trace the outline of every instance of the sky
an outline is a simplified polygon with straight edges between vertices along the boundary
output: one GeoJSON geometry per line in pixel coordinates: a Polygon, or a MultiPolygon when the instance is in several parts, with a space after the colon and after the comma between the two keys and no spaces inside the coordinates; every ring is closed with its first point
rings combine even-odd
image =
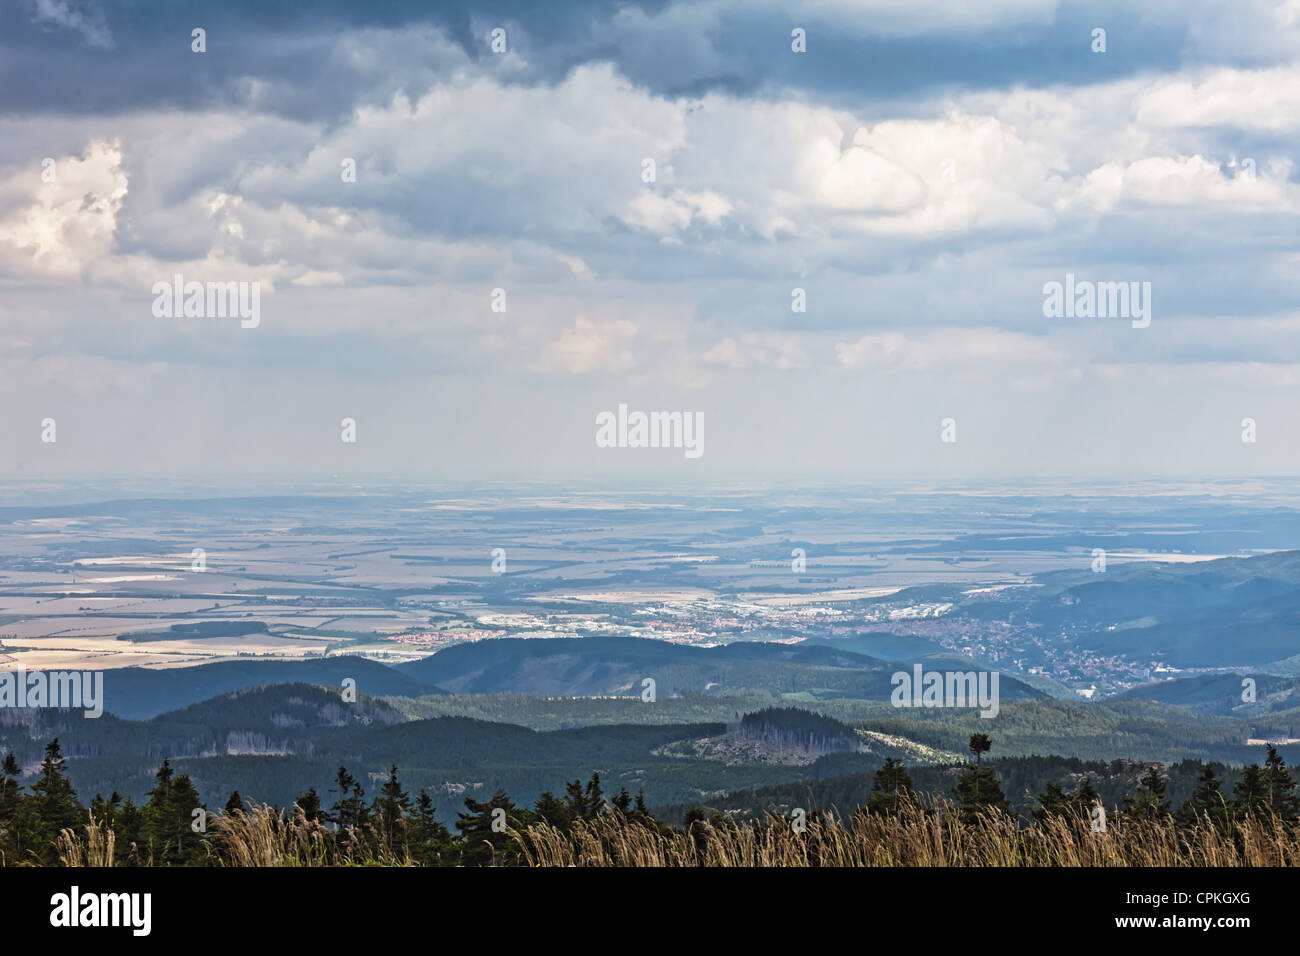
{"type": "Polygon", "coordinates": [[[1155,478],[1300,475],[1300,0],[1102,2],[873,0],[651,2],[316,3],[0,0],[0,479],[577,480],[975,481],[1009,477],[1155,478]],[[596,419],[623,406],[702,419],[701,450],[600,446],[596,419]],[[160,315],[155,285],[244,282],[258,290],[258,317],[160,315]],[[1049,284],[1123,283],[1147,316],[1046,314],[1049,284]]]}

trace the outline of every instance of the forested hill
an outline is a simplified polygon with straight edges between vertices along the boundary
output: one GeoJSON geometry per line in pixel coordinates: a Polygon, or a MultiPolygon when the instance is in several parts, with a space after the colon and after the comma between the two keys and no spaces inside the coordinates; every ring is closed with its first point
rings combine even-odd
{"type": "Polygon", "coordinates": [[[123,668],[104,672],[105,709],[116,716],[131,719],[145,719],[243,688],[284,683],[305,683],[340,688],[345,679],[355,680],[357,692],[372,696],[417,696],[440,692],[386,665],[354,655],[300,660],[238,660],[167,669],[123,668]]]}
{"type": "MultiPolygon", "coordinates": [[[[515,693],[542,696],[641,695],[650,686],[659,698],[690,692],[762,696],[807,693],[823,696],[888,701],[894,688],[892,673],[911,669],[911,664],[893,663],[824,643],[804,645],[746,642],[703,648],[640,638],[595,636],[539,640],[505,638],[453,646],[424,659],[399,665],[400,672],[444,691],[461,694],[515,693]]],[[[1006,700],[1042,697],[1042,693],[1004,673],[1000,679],[1000,695],[1006,700]]],[[[953,661],[953,667],[969,671],[971,663],[953,661]]],[[[939,666],[941,659],[927,660],[927,666],[939,666]]]]}

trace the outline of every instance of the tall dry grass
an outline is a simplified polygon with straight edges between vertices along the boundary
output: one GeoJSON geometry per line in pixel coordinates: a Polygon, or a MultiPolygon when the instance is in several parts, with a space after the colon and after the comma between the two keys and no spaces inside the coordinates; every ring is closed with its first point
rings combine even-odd
{"type": "MultiPolygon", "coordinates": [[[[1114,816],[1105,832],[1095,833],[1084,815],[1060,816],[1025,828],[1005,814],[990,813],[969,821],[946,802],[929,806],[909,802],[889,816],[858,812],[845,822],[830,815],[811,815],[802,834],[793,831],[788,819],[773,815],[747,823],[700,821],[685,829],[655,829],[613,813],[576,823],[567,832],[543,823],[506,833],[513,845],[498,857],[505,865],[556,866],[718,867],[895,866],[1121,867],[1300,866],[1300,832],[1271,819],[1241,821],[1228,828],[1205,820],[1192,827],[1178,827],[1172,820],[1146,821],[1114,816]]],[[[288,816],[266,806],[252,805],[245,812],[215,816],[208,841],[211,865],[238,867],[412,865],[406,850],[394,850],[375,829],[337,831],[306,819],[300,808],[288,816]]],[[[64,829],[55,845],[64,866],[112,865],[114,833],[91,822],[83,835],[64,829]]]]}
{"type": "Polygon", "coordinates": [[[362,830],[349,829],[340,834],[321,823],[308,820],[302,810],[295,805],[292,815],[284,815],[270,806],[252,804],[245,811],[219,815],[213,820],[211,845],[215,864],[243,867],[379,865],[390,866],[411,864],[408,855],[393,850],[381,833],[370,828],[362,830]]]}
{"type": "Polygon", "coordinates": [[[61,865],[65,867],[110,867],[114,865],[115,845],[116,841],[114,831],[101,825],[91,816],[88,823],[83,827],[84,837],[79,837],[73,828],[62,829],[55,841],[55,850],[61,865]]]}
{"type": "Polygon", "coordinates": [[[1058,817],[1025,829],[1005,814],[985,814],[973,823],[947,807],[927,808],[912,804],[889,816],[857,813],[847,822],[830,817],[808,820],[804,833],[794,833],[787,819],[775,816],[747,825],[695,822],[688,831],[661,832],[629,823],[611,815],[576,824],[568,834],[541,823],[518,834],[524,859],[533,866],[704,866],[779,867],[796,866],[1121,867],[1288,866],[1300,864],[1300,834],[1268,821],[1246,821],[1227,831],[1206,822],[1180,829],[1171,820],[1158,822],[1117,819],[1105,832],[1093,833],[1089,819],[1081,816],[1058,817]]]}

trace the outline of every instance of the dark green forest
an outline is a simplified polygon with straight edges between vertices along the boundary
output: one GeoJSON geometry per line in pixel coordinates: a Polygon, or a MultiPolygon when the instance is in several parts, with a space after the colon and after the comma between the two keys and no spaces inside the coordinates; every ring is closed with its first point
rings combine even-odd
{"type": "MultiPolygon", "coordinates": [[[[1266,759],[1229,776],[1221,766],[1189,760],[1169,769],[1154,763],[1140,769],[1125,761],[1103,764],[1049,757],[986,761],[993,744],[988,736],[974,733],[967,742],[971,760],[950,768],[910,768],[890,757],[875,773],[737,795],[723,804],[687,807],[678,814],[651,811],[642,792],[608,791],[599,773],[563,782],[558,793],[546,790],[530,806],[518,804],[502,789],[481,800],[465,796],[450,828],[439,821],[432,796],[423,788],[413,795],[402,782],[396,763],[372,791],[343,765],[329,779],[310,786],[274,818],[313,828],[316,838],[366,853],[377,861],[436,866],[517,863],[519,833],[542,823],[564,834],[579,824],[607,818],[658,833],[694,833],[697,823],[724,829],[736,826],[737,818],[762,813],[767,822],[787,816],[792,804],[815,818],[831,810],[843,818],[861,813],[887,815],[932,805],[926,812],[954,812],[970,826],[985,827],[994,818],[1020,816],[1019,825],[1031,828],[1062,818],[1098,821],[1098,807],[1108,807],[1113,821],[1134,821],[1220,831],[1226,838],[1246,822],[1293,831],[1300,825],[1300,800],[1293,775],[1275,749],[1268,746],[1266,759]],[[1014,805],[1007,789],[1046,774],[1046,784],[1014,805]],[[926,774],[934,774],[945,792],[937,802],[920,797],[930,787],[926,774]]],[[[64,862],[78,832],[114,834],[103,846],[113,865],[216,865],[237,861],[238,822],[252,809],[235,788],[219,808],[204,805],[190,777],[163,758],[143,803],[113,792],[83,801],[69,776],[67,760],[57,739],[47,742],[35,780],[24,788],[18,763],[11,752],[0,765],[0,857],[6,865],[57,865],[64,862]]]]}

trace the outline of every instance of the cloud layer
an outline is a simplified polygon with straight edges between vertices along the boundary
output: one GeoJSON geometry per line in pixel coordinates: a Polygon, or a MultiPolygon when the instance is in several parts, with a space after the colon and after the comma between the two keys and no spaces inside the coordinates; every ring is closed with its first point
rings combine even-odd
{"type": "Polygon", "coordinates": [[[851,478],[910,475],[1294,473],[1300,465],[1294,391],[1300,383],[1296,144],[1300,144],[1300,5],[1249,3],[1227,22],[1213,4],[1152,4],[1140,21],[1119,3],[1080,13],[1047,0],[1007,0],[955,14],[949,5],[883,2],[566,4],[548,19],[527,5],[324,7],[316,19],[235,2],[209,11],[38,0],[16,4],[16,33],[0,41],[5,114],[0,124],[0,396],[12,411],[0,425],[14,474],[587,476],[639,474],[851,478]],[[707,413],[711,448],[698,463],[596,450],[590,432],[594,413],[620,404],[707,413]],[[187,281],[260,283],[262,319],[256,330],[217,318],[155,319],[150,288],[179,274],[187,281]],[[1085,281],[1152,283],[1152,323],[1043,317],[1043,286],[1069,275],[1085,281]],[[347,415],[362,424],[356,447],[340,446],[337,423],[347,415]],[[41,446],[38,422],[60,416],[58,448],[41,446]],[[37,55],[75,71],[80,90],[60,70],[25,71],[37,55]],[[938,442],[940,419],[962,422],[955,447],[938,442]],[[1255,447],[1236,434],[1245,416],[1262,422],[1255,447]],[[206,30],[207,53],[191,52],[191,29],[206,30]],[[807,53],[790,49],[793,28],[806,30],[807,53]],[[1093,52],[1093,28],[1105,28],[1107,52],[1093,52]],[[505,52],[490,49],[495,27],[505,29],[505,52]]]}

